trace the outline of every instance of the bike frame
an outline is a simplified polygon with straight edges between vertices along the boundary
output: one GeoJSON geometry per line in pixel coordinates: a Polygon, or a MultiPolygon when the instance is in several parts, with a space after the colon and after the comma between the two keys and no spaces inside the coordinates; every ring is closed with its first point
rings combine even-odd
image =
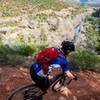
{"type": "Polygon", "coordinates": [[[56,82],[56,81],[60,79],[65,78],[64,73],[62,72],[60,73],[59,73],[53,77],[54,78],[49,79],[49,82],[50,86],[56,82]]]}

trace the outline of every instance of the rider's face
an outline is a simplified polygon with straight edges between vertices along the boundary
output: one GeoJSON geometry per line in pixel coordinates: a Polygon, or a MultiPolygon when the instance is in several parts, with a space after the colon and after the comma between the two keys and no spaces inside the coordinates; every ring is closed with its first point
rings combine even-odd
{"type": "Polygon", "coordinates": [[[63,53],[66,55],[67,55],[72,51],[68,50],[67,50],[63,53]]]}

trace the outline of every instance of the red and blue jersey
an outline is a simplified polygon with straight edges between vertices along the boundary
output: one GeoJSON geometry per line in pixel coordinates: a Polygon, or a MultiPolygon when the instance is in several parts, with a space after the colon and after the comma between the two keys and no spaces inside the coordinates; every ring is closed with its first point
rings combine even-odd
{"type": "MultiPolygon", "coordinates": [[[[51,70],[52,69],[56,67],[61,67],[63,71],[64,72],[68,71],[68,63],[65,57],[60,55],[57,55],[56,57],[50,60],[48,64],[49,70],[47,74],[44,74],[43,71],[42,67],[38,64],[37,64],[36,60],[33,64],[34,69],[37,74],[38,75],[42,77],[46,77],[51,70]]],[[[61,52],[59,53],[63,54],[62,50],[58,49],[57,48],[58,52],[61,52]]]]}

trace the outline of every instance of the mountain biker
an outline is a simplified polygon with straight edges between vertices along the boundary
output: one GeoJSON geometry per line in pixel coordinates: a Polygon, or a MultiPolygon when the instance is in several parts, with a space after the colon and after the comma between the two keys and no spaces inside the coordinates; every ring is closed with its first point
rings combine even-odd
{"type": "MultiPolygon", "coordinates": [[[[36,60],[33,64],[30,69],[30,74],[33,81],[35,81],[36,85],[41,89],[39,93],[38,92],[37,96],[41,94],[46,92],[46,91],[49,87],[50,86],[49,83],[48,78],[48,74],[50,69],[49,68],[51,65],[54,69],[56,66],[60,66],[65,74],[70,78],[73,79],[74,77],[71,73],[68,68],[68,63],[65,57],[66,56],[71,52],[75,50],[74,44],[72,42],[68,41],[63,41],[61,45],[61,48],[60,49],[53,47],[54,48],[50,47],[49,49],[56,49],[57,51],[58,53],[59,51],[58,55],[55,55],[57,56],[53,58],[48,61],[48,65],[47,63],[40,64],[38,60],[37,61],[37,57],[36,60]]],[[[63,94],[67,96],[68,96],[68,93],[70,93],[68,89],[66,88],[68,87],[66,87],[62,89],[61,92],[63,94]]],[[[43,60],[39,61],[42,62],[43,62],[43,60]]]]}

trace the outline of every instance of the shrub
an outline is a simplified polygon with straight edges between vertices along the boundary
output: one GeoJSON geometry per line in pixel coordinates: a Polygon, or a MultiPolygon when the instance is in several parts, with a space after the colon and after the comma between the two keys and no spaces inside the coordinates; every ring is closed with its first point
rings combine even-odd
{"type": "Polygon", "coordinates": [[[26,61],[25,56],[14,54],[10,55],[12,54],[8,54],[7,57],[8,58],[7,63],[10,64],[15,65],[13,66],[19,65],[23,65],[21,64],[25,63],[25,59],[26,61]]]}
{"type": "Polygon", "coordinates": [[[94,72],[95,71],[100,73],[100,64],[96,65],[94,72]]]}
{"type": "Polygon", "coordinates": [[[50,32],[51,31],[55,31],[59,28],[60,22],[60,21],[61,20],[57,19],[56,25],[51,24],[50,32]]]}
{"type": "Polygon", "coordinates": [[[69,63],[69,67],[72,69],[77,70],[85,70],[89,69],[94,70],[96,65],[99,63],[100,63],[100,59],[95,53],[90,50],[83,49],[80,49],[76,50],[73,54],[72,52],[72,56],[71,54],[70,57],[68,59],[69,63]]]}
{"type": "Polygon", "coordinates": [[[7,54],[12,54],[12,49],[8,47],[10,46],[6,45],[5,46],[1,44],[0,47],[0,62],[5,62],[3,61],[7,62],[8,58],[7,59],[7,54]]]}
{"type": "Polygon", "coordinates": [[[42,14],[37,14],[35,17],[35,19],[42,22],[47,19],[47,14],[41,13],[42,14]]]}
{"type": "Polygon", "coordinates": [[[0,45],[0,63],[4,63],[7,64],[5,63],[9,64],[7,63],[14,65],[23,65],[24,63],[24,67],[26,63],[25,63],[27,59],[25,59],[29,56],[33,56],[40,51],[47,47],[49,45],[43,44],[33,44],[31,45],[22,45],[18,47],[15,46],[14,49],[11,48],[7,45],[0,45]]]}
{"type": "Polygon", "coordinates": [[[20,46],[14,50],[14,54],[15,53],[20,55],[29,56],[33,54],[33,52],[37,52],[38,50],[38,48],[34,45],[31,46],[27,45],[22,45],[20,46]]]}
{"type": "Polygon", "coordinates": [[[47,41],[47,37],[44,29],[42,27],[41,32],[41,37],[40,37],[42,42],[43,42],[47,41]]]}
{"type": "Polygon", "coordinates": [[[100,15],[100,9],[99,9],[97,10],[95,11],[97,12],[92,13],[92,16],[97,17],[99,17],[100,15]]]}
{"type": "MultiPolygon", "coordinates": [[[[90,48],[98,53],[100,52],[100,40],[99,42],[100,38],[100,31],[99,27],[100,25],[100,21],[99,17],[95,16],[94,14],[98,12],[93,13],[91,16],[87,16],[85,19],[85,24],[86,22],[85,27],[85,31],[86,29],[85,34],[87,40],[86,41],[88,49],[89,48],[90,48]],[[86,24],[87,24],[87,25],[86,26],[86,24]]],[[[99,13],[100,13],[100,12],[99,11],[99,13]]]]}
{"type": "Polygon", "coordinates": [[[96,46],[96,51],[99,55],[100,53],[100,43],[97,48],[96,46]]]}

